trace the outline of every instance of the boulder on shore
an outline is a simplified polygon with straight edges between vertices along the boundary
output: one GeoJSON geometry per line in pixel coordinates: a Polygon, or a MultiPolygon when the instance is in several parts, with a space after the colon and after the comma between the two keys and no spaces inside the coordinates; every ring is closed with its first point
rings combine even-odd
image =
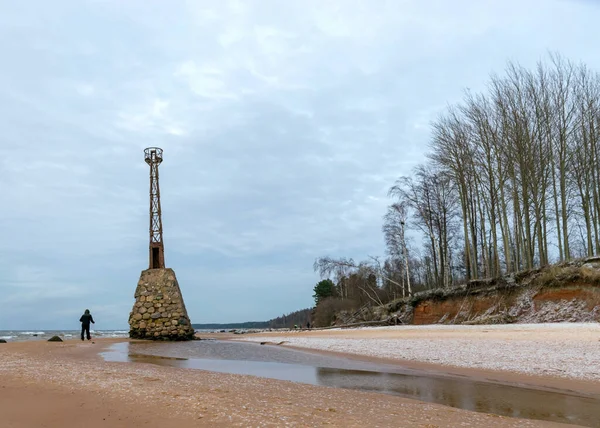
{"type": "Polygon", "coordinates": [[[0,339],[0,343],[6,343],[8,342],[4,339],[0,339]]]}
{"type": "Polygon", "coordinates": [[[47,340],[50,342],[63,342],[63,340],[58,336],[54,336],[47,340]]]}

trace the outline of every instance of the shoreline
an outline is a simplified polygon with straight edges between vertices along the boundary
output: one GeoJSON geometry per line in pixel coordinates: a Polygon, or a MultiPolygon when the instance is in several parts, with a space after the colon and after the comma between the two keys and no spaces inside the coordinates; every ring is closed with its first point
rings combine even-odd
{"type": "Polygon", "coordinates": [[[62,342],[31,341],[0,345],[0,376],[2,383],[0,390],[0,414],[8,427],[34,427],[43,422],[47,427],[62,427],[66,421],[74,425],[83,423],[90,428],[109,426],[119,428],[142,424],[149,427],[246,426],[382,426],[457,426],[461,425],[510,427],[567,426],[556,423],[536,420],[511,418],[475,412],[383,394],[309,385],[256,377],[159,366],[141,363],[120,363],[104,361],[100,354],[114,343],[129,342],[129,339],[97,339],[95,344],[73,340],[62,342]],[[32,402],[45,404],[36,407],[36,413],[30,410],[32,402]]]}

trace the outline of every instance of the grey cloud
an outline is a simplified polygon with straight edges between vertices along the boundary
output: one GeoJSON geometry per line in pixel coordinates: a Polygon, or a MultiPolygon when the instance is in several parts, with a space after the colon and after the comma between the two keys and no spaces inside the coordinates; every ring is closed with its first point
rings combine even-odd
{"type": "Polygon", "coordinates": [[[2,123],[0,170],[2,240],[0,244],[0,292],[15,305],[0,314],[0,328],[67,328],[84,308],[89,306],[105,328],[125,328],[137,278],[147,261],[148,174],[141,149],[156,144],[166,150],[161,175],[167,263],[176,270],[193,322],[221,322],[268,318],[309,305],[316,276],[312,271],[313,258],[326,254],[359,258],[384,252],[380,223],[388,201],[385,192],[399,175],[408,174],[427,149],[430,122],[447,104],[459,100],[465,87],[482,90],[491,71],[501,72],[508,58],[530,67],[551,48],[598,69],[600,62],[595,52],[597,6],[587,2],[533,1],[527,4],[537,13],[521,13],[521,2],[381,1],[302,1],[176,2],[108,1],[9,3],[0,5],[0,115],[2,123]],[[571,25],[550,25],[565,20],[571,25]]]}

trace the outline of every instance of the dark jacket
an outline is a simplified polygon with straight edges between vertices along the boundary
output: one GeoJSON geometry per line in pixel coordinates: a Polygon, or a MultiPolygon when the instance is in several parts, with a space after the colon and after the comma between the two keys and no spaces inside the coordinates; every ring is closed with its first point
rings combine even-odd
{"type": "Polygon", "coordinates": [[[95,323],[91,314],[83,314],[80,319],[80,321],[84,327],[89,327],[90,323],[95,323]]]}

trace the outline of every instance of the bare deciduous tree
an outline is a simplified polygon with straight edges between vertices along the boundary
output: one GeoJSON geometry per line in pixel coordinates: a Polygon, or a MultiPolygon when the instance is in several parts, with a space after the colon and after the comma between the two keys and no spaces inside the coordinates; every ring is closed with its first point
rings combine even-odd
{"type": "Polygon", "coordinates": [[[403,296],[423,287],[446,287],[458,279],[474,279],[543,266],[555,260],[568,260],[573,256],[600,254],[600,75],[551,53],[549,62],[539,62],[534,71],[510,62],[503,76],[492,75],[487,92],[478,94],[467,92],[462,103],[450,107],[432,123],[431,149],[424,163],[416,167],[411,175],[399,177],[387,194],[394,199],[384,216],[383,231],[388,258],[383,264],[375,256],[358,263],[351,259],[322,257],[313,266],[323,276],[333,276],[338,282],[340,296],[348,298],[355,286],[350,283],[358,278],[360,291],[373,302],[382,303],[380,289],[388,291],[393,298],[400,291],[403,296]],[[406,232],[423,236],[422,248],[413,247],[408,251],[406,232]],[[367,278],[376,278],[377,284],[368,283],[367,278]]]}

